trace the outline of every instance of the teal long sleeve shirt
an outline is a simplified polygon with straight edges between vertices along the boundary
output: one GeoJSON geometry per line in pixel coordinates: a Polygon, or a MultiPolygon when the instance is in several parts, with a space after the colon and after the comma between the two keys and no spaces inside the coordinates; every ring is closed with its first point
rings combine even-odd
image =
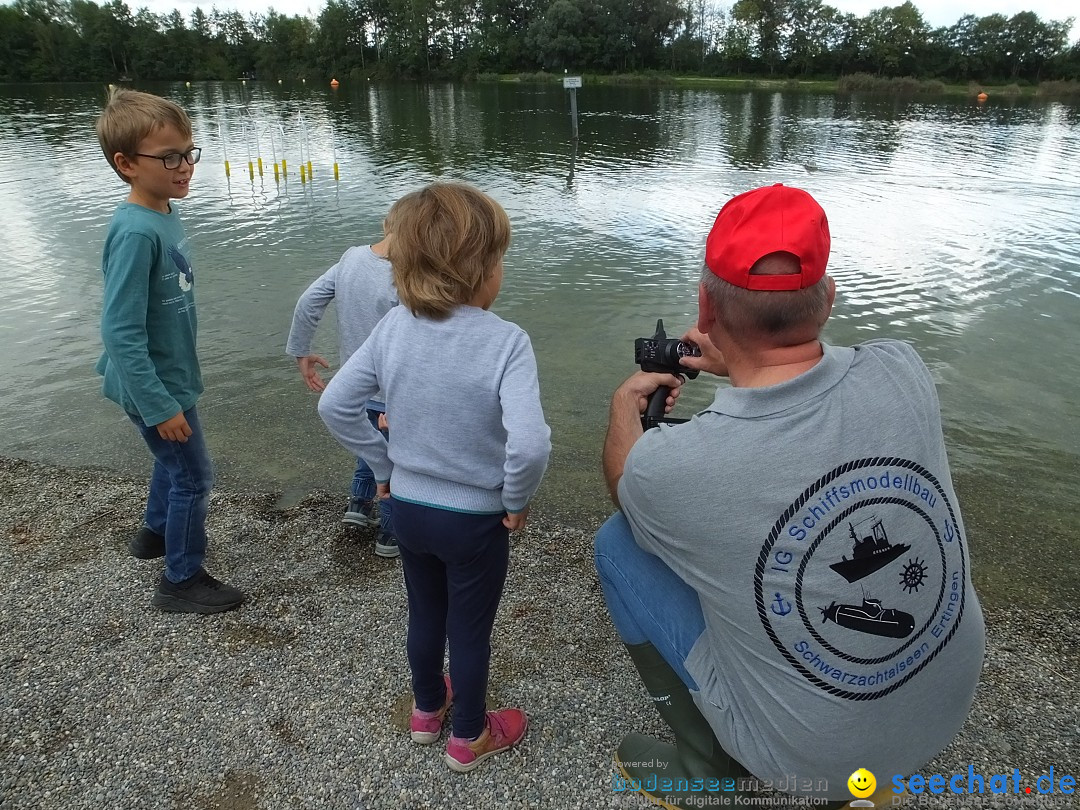
{"type": "Polygon", "coordinates": [[[104,377],[102,389],[104,396],[153,426],[195,406],[203,387],[196,349],[197,322],[194,293],[194,276],[187,238],[174,206],[168,215],[127,201],[119,206],[110,225],[103,254],[104,293],[101,329],[104,351],[95,369],[104,377]]]}

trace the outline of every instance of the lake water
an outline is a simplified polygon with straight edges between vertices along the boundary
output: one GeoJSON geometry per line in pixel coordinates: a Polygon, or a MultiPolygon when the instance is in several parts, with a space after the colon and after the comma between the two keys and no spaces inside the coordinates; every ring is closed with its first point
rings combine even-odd
{"type": "MultiPolygon", "coordinates": [[[[633,340],[651,333],[659,317],[674,335],[692,323],[705,236],[721,204],[737,192],[776,181],[801,186],[816,196],[830,216],[838,302],[824,337],[839,345],[885,335],[914,342],[935,375],[980,586],[993,597],[1051,604],[1074,593],[1080,577],[1077,494],[1080,483],[1080,163],[1080,109],[1056,103],[947,101],[938,103],[777,93],[585,86],[579,93],[580,141],[573,147],[565,90],[544,86],[367,84],[336,90],[305,85],[211,84],[152,86],[187,107],[204,152],[182,210],[199,274],[200,349],[207,392],[199,404],[222,484],[280,491],[286,504],[317,488],[346,491],[351,459],[329,439],[284,345],[296,296],[351,245],[376,241],[382,216],[396,197],[436,178],[468,180],[504,204],[514,225],[505,283],[494,310],[531,333],[555,452],[538,501],[573,522],[592,522],[608,510],[598,463],[610,393],[633,369],[633,340]],[[263,159],[264,175],[248,176],[248,155],[263,159]],[[272,163],[285,156],[289,173],[275,181],[272,163]],[[315,175],[300,183],[301,148],[315,175]]],[[[0,243],[5,283],[0,295],[0,454],[140,473],[148,469],[146,454],[120,410],[101,399],[93,365],[100,351],[101,249],[108,219],[126,191],[101,157],[92,129],[105,88],[85,85],[0,86],[0,243]]],[[[703,376],[687,385],[676,416],[711,401],[714,383],[703,376]]],[[[333,357],[334,324],[328,317],[316,348],[333,357]]]]}

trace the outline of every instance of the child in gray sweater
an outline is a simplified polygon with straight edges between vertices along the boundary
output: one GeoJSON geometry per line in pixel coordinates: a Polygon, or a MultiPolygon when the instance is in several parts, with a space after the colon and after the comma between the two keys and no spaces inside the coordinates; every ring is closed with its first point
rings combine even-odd
{"type": "Polygon", "coordinates": [[[331,381],[319,402],[319,414],[338,441],[369,464],[378,483],[378,494],[392,501],[409,606],[407,650],[415,702],[411,720],[412,740],[425,744],[437,741],[450,700],[456,701],[444,760],[452,770],[466,771],[522,740],[528,719],[521,709],[485,710],[491,631],[507,573],[510,531],[525,527],[530,500],[541,482],[550,451],[550,433],[542,412],[535,359],[527,333],[489,311],[503,280],[502,257],[509,243],[510,227],[505,211],[492,198],[465,184],[435,183],[398,201],[389,256],[402,306],[392,309],[331,381]],[[389,444],[368,421],[364,403],[382,389],[396,436],[389,444]],[[443,656],[449,643],[449,678],[443,674],[443,656]]]}
{"type": "MultiPolygon", "coordinates": [[[[296,359],[301,376],[311,391],[320,393],[327,387],[317,367],[329,368],[327,360],[311,352],[311,345],[317,328],[331,300],[337,302],[339,358],[343,364],[368,337],[381,318],[398,302],[387,254],[390,238],[390,224],[395,210],[393,206],[383,224],[384,238],[375,244],[349,248],[338,262],[312,283],[300,297],[295,308],[285,353],[296,359]]],[[[399,556],[393,527],[392,508],[388,500],[378,505],[374,475],[363,459],[358,455],[349,500],[342,522],[379,529],[374,550],[378,556],[392,558],[399,556]]],[[[375,392],[366,403],[366,418],[388,437],[385,427],[385,406],[381,392],[375,392]]]]}

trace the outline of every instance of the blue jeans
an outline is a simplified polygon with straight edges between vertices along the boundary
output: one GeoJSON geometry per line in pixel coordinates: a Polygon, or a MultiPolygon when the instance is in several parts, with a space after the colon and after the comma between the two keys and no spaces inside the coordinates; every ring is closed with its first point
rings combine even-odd
{"type": "Polygon", "coordinates": [[[432,711],[442,707],[445,696],[443,674],[444,651],[449,644],[449,670],[454,693],[453,734],[462,738],[475,738],[484,731],[492,630],[508,569],[509,532],[502,522],[504,514],[467,514],[398,500],[395,504],[399,547],[409,606],[407,646],[415,703],[420,710],[432,711]]]}
{"type": "Polygon", "coordinates": [[[165,576],[174,583],[188,579],[199,571],[205,557],[207,541],[205,523],[213,480],[213,471],[196,407],[183,412],[192,433],[184,443],[164,440],[159,434],[156,426],[148,425],[138,416],[128,412],[128,416],[137,427],[155,459],[150,483],[144,522],[149,529],[165,537],[165,576]]]}
{"type": "MultiPolygon", "coordinates": [[[[368,503],[376,499],[376,482],[373,472],[363,459],[358,457],[352,485],[352,496],[368,503]]],[[[392,499],[378,500],[381,532],[390,536],[394,536],[392,517],[392,499]]],[[[368,418],[372,425],[378,429],[378,418],[382,412],[368,407],[367,412],[368,418]]],[[[389,430],[380,430],[383,436],[389,441],[389,430]]]]}
{"type": "Polygon", "coordinates": [[[616,630],[624,643],[628,645],[651,643],[691,690],[697,691],[698,687],[685,668],[685,661],[694,645],[706,628],[697,593],[656,556],[641,549],[634,538],[630,526],[622,512],[616,512],[598,531],[594,544],[595,563],[606,603],[616,630]]]}

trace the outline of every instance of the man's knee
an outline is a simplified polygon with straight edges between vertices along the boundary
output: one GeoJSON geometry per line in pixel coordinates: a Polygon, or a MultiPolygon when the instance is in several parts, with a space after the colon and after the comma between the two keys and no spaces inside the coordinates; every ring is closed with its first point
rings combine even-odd
{"type": "Polygon", "coordinates": [[[631,529],[622,512],[615,512],[603,525],[597,532],[594,541],[594,555],[598,569],[605,558],[620,558],[629,547],[628,544],[635,544],[631,529]]]}

